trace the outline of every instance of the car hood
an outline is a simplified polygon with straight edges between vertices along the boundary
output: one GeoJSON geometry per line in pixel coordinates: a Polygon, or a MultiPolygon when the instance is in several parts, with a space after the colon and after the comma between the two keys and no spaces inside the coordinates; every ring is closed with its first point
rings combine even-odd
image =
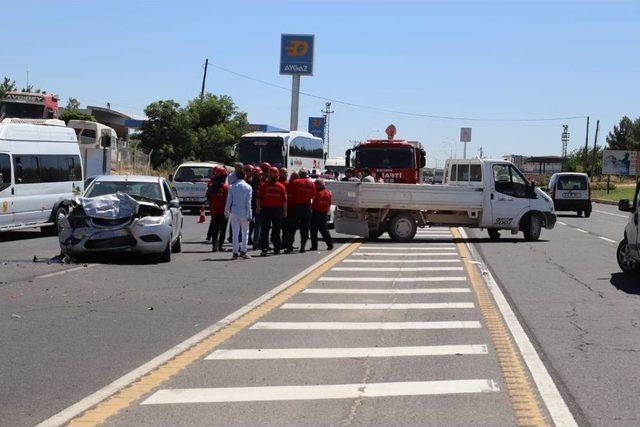
{"type": "Polygon", "coordinates": [[[94,218],[98,218],[108,220],[113,220],[132,217],[137,215],[141,210],[147,215],[160,215],[164,212],[164,208],[159,204],[143,200],[137,200],[125,193],[116,193],[101,196],[79,199],[79,203],[87,216],[94,218]]]}

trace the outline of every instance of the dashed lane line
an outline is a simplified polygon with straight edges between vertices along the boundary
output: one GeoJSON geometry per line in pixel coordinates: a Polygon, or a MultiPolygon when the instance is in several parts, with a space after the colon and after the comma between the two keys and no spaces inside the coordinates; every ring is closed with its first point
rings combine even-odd
{"type": "Polygon", "coordinates": [[[67,423],[71,426],[99,425],[129,406],[192,363],[214,350],[218,346],[314,282],[318,277],[348,256],[362,244],[357,242],[344,245],[300,273],[213,325],[207,328],[110,384],[39,424],[37,427],[59,426],[67,423]]]}
{"type": "Polygon", "coordinates": [[[620,214],[608,212],[600,210],[592,210],[592,212],[595,212],[604,214],[621,218],[628,220],[628,216],[620,214]]]}
{"type": "Polygon", "coordinates": [[[429,330],[452,329],[478,329],[482,327],[479,321],[427,321],[425,322],[257,322],[248,329],[255,330],[429,330]]]}
{"type": "Polygon", "coordinates": [[[218,349],[208,356],[204,360],[254,360],[277,359],[314,359],[339,358],[399,357],[414,356],[470,355],[488,354],[487,345],[481,344],[479,345],[450,345],[428,346],[382,347],[342,348],[310,348],[258,349],[218,349]]]}
{"type": "Polygon", "coordinates": [[[424,288],[402,289],[395,288],[393,289],[381,289],[377,288],[373,289],[365,288],[356,289],[348,288],[310,288],[305,290],[301,293],[308,294],[389,294],[393,295],[412,294],[435,294],[458,293],[471,293],[471,288],[424,288]]]}
{"type": "Polygon", "coordinates": [[[598,236],[598,238],[607,242],[615,244],[616,243],[618,243],[615,240],[607,238],[608,237],[598,236]]]}
{"type": "Polygon", "coordinates": [[[157,391],[142,403],[143,405],[160,404],[194,403],[239,402],[298,400],[341,399],[352,399],[366,397],[404,396],[437,395],[444,395],[466,393],[483,393],[500,391],[497,385],[493,380],[481,379],[467,380],[429,381],[343,384],[335,385],[272,386],[254,387],[210,388],[186,389],[166,389],[157,391]]]}
{"type": "Polygon", "coordinates": [[[580,228],[574,228],[574,230],[579,232],[588,234],[588,231],[585,230],[580,228]]]}
{"type": "Polygon", "coordinates": [[[462,276],[458,277],[407,277],[336,277],[324,276],[317,279],[320,281],[345,282],[345,283],[354,282],[427,282],[438,282],[461,281],[467,281],[466,277],[462,276]]]}
{"type": "Polygon", "coordinates": [[[279,308],[284,309],[313,310],[418,310],[441,309],[469,309],[475,307],[474,303],[468,302],[444,302],[442,303],[286,303],[279,308]]]}

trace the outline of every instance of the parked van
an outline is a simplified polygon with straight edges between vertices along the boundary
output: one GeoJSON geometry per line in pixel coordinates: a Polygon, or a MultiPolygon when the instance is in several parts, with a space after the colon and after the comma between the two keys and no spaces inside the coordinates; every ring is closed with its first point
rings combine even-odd
{"type": "Polygon", "coordinates": [[[184,210],[190,210],[196,213],[201,207],[205,207],[208,205],[206,197],[207,185],[209,181],[213,176],[215,167],[224,167],[224,164],[213,162],[187,162],[180,165],[176,170],[174,174],[169,176],[172,185],[177,194],[180,205],[184,210]]]}
{"type": "Polygon", "coordinates": [[[57,232],[57,220],[66,214],[71,199],[83,192],[83,172],[79,146],[74,130],[66,127],[63,121],[53,119],[47,120],[5,119],[0,123],[0,231],[39,227],[48,232],[57,232]]]}
{"type": "Polygon", "coordinates": [[[589,217],[592,211],[591,192],[588,174],[582,173],[563,172],[557,173],[551,176],[548,187],[548,191],[554,203],[556,211],[575,211],[579,217],[584,213],[585,217],[589,217]]]}
{"type": "Polygon", "coordinates": [[[631,213],[631,217],[624,231],[624,236],[617,249],[617,260],[620,267],[625,273],[640,273],[640,206],[640,183],[637,183],[633,201],[623,200],[619,200],[619,210],[625,212],[631,213]]]}
{"type": "Polygon", "coordinates": [[[70,120],[67,125],[75,130],[80,146],[85,178],[93,176],[110,174],[111,170],[111,147],[116,145],[117,141],[117,135],[114,129],[103,124],[91,121],[81,120],[70,120]]]}

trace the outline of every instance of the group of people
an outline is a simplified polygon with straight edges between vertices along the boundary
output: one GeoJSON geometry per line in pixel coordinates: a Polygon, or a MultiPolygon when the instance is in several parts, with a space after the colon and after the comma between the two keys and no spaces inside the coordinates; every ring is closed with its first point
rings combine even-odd
{"type": "Polygon", "coordinates": [[[254,250],[260,250],[260,256],[266,256],[271,249],[273,254],[290,253],[295,249],[294,244],[296,233],[300,233],[300,252],[305,253],[307,241],[311,238],[311,250],[318,250],[318,233],[320,233],[329,250],[333,250],[333,240],[327,228],[328,213],[332,202],[332,194],[325,186],[324,180],[320,178],[314,181],[309,178],[307,170],[302,169],[289,175],[287,169],[274,167],[264,161],[259,167],[234,163],[234,171],[228,174],[225,168],[217,167],[208,185],[207,196],[210,206],[211,218],[206,241],[210,241],[214,252],[222,251],[228,222],[230,226],[229,238],[232,243],[233,259],[241,257],[249,260],[248,248],[252,245],[254,250]]]}
{"type": "Polygon", "coordinates": [[[371,173],[371,170],[367,168],[363,168],[359,175],[354,169],[350,168],[345,171],[345,174],[341,181],[359,182],[378,183],[385,183],[383,176],[381,172],[376,172],[375,178],[371,173]]]}

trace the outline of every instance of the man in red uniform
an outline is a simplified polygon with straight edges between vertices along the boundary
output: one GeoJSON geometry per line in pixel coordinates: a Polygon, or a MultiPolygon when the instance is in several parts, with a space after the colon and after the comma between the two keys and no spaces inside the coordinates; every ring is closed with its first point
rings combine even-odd
{"type": "Polygon", "coordinates": [[[317,192],[312,204],[312,213],[310,225],[311,239],[311,250],[318,250],[318,231],[319,231],[329,251],[333,249],[333,240],[327,228],[327,223],[328,215],[332,201],[332,193],[325,187],[325,183],[323,179],[316,179],[315,184],[316,190],[317,192]]]}
{"type": "Polygon", "coordinates": [[[214,169],[214,176],[209,183],[207,191],[207,196],[210,206],[211,220],[207,237],[212,239],[212,252],[223,251],[223,246],[227,223],[224,212],[229,187],[226,181],[227,177],[226,170],[220,167],[214,169]]]}
{"type": "Polygon", "coordinates": [[[259,195],[256,206],[262,222],[261,227],[260,242],[261,256],[266,256],[269,248],[269,231],[271,228],[271,240],[274,246],[274,254],[279,254],[281,247],[280,231],[282,218],[286,216],[287,204],[287,193],[283,184],[278,182],[279,172],[275,166],[269,169],[268,180],[260,186],[259,195]]]}
{"type": "Polygon", "coordinates": [[[295,233],[298,228],[300,229],[301,243],[300,250],[301,254],[305,252],[305,246],[308,239],[310,221],[311,217],[311,203],[316,194],[316,189],[314,183],[308,177],[308,173],[306,169],[299,170],[299,178],[294,180],[290,183],[288,191],[290,198],[289,202],[292,206],[291,209],[290,228],[287,237],[285,252],[290,253],[293,249],[293,243],[295,239],[295,233]]]}

